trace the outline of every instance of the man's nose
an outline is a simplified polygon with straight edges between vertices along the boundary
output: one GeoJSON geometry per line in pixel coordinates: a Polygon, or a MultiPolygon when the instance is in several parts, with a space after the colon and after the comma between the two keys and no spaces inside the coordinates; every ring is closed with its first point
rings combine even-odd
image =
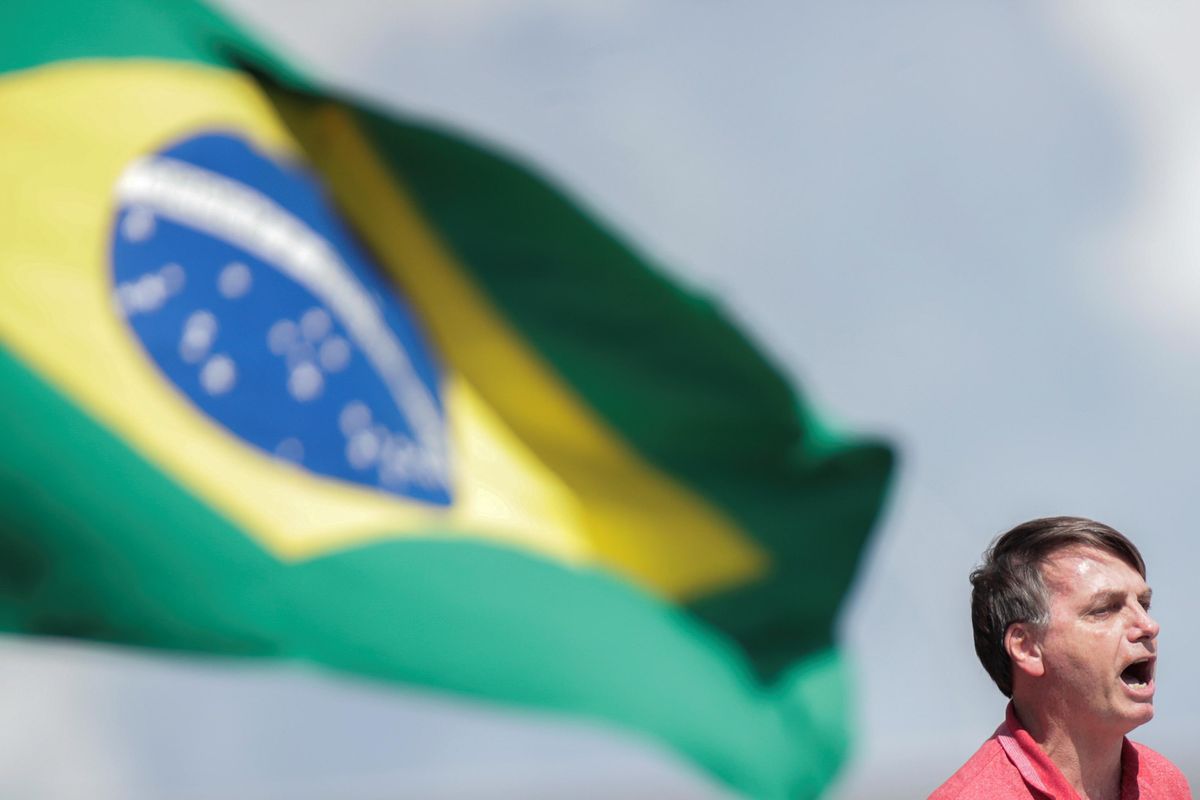
{"type": "Polygon", "coordinates": [[[1131,640],[1138,641],[1144,639],[1152,639],[1156,638],[1159,632],[1160,628],[1159,624],[1151,617],[1149,611],[1138,604],[1134,623],[1131,627],[1131,640]]]}

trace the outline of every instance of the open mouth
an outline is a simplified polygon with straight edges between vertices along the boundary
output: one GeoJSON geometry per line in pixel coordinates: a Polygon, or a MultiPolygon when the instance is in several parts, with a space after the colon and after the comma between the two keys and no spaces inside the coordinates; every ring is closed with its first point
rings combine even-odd
{"type": "Polygon", "coordinates": [[[1151,656],[1134,662],[1127,666],[1120,674],[1120,678],[1126,685],[1136,689],[1144,689],[1152,682],[1154,673],[1154,660],[1151,656]]]}

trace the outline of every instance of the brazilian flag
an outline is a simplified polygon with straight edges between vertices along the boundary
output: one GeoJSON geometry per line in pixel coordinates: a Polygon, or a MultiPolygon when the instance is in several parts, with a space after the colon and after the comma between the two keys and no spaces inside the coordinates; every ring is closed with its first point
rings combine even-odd
{"type": "Polygon", "coordinates": [[[464,137],[327,92],[215,13],[188,0],[6,0],[0,11],[0,495],[0,630],[250,658],[300,659],[373,679],[602,722],[662,742],[740,792],[759,798],[816,797],[829,782],[846,752],[848,686],[832,627],[885,491],[892,456],[883,444],[846,439],[823,427],[772,366],[710,303],[669,283],[642,256],[530,169],[464,137]]]}

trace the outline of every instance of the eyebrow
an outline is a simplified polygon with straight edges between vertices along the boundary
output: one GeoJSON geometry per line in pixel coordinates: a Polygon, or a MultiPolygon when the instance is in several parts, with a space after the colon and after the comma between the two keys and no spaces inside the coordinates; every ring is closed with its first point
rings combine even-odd
{"type": "MultiPolygon", "coordinates": [[[[1118,590],[1104,590],[1102,589],[1093,594],[1089,600],[1089,607],[1124,599],[1126,593],[1118,590]]],[[[1138,600],[1143,603],[1147,603],[1151,600],[1153,592],[1148,586],[1146,590],[1138,595],[1138,600]]]]}

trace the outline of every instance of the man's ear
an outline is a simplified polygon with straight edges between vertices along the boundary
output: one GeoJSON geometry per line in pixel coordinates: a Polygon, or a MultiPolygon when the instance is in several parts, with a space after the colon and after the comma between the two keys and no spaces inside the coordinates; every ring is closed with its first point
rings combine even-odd
{"type": "Polygon", "coordinates": [[[1014,671],[1018,670],[1032,677],[1040,677],[1046,672],[1042,657],[1042,648],[1040,640],[1034,627],[1028,623],[1018,622],[1010,625],[1005,633],[1004,644],[1013,666],[1014,671]]]}

